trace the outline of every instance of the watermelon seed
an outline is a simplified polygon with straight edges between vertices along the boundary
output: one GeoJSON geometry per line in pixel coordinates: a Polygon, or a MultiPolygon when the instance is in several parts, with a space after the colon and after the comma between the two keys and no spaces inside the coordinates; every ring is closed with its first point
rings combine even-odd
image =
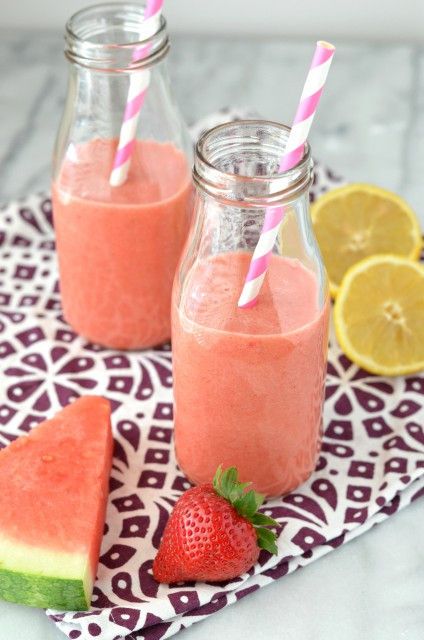
{"type": "Polygon", "coordinates": [[[41,459],[42,459],[43,462],[50,462],[54,460],[54,457],[51,455],[43,455],[41,459]]]}

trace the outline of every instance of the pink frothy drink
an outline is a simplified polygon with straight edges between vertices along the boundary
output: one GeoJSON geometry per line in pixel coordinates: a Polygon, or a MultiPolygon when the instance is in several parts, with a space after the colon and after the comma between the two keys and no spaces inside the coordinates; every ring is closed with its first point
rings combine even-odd
{"type": "Polygon", "coordinates": [[[54,218],[59,258],[62,298],[65,317],[78,332],[92,341],[122,349],[138,348],[158,344],[170,338],[170,309],[172,280],[181,249],[187,234],[191,196],[190,176],[186,159],[183,153],[170,144],[161,144],[153,141],[137,142],[127,181],[117,189],[109,185],[109,174],[117,144],[116,140],[96,140],[74,149],[79,162],[65,161],[52,189],[54,218]]]}
{"type": "Polygon", "coordinates": [[[252,480],[256,489],[268,495],[276,495],[290,491],[304,481],[314,469],[320,447],[323,397],[327,347],[329,305],[325,273],[310,224],[308,194],[311,171],[308,147],[302,160],[290,171],[277,176],[275,170],[287,137],[287,129],[273,123],[253,121],[220,126],[204,135],[197,145],[194,176],[197,188],[196,217],[174,286],[172,330],[174,362],[175,442],[178,462],[189,478],[196,483],[210,480],[219,464],[237,466],[243,481],[252,480]],[[238,308],[237,303],[262,226],[266,209],[283,204],[285,208],[285,221],[270,261],[257,304],[249,309],[238,308]]]}

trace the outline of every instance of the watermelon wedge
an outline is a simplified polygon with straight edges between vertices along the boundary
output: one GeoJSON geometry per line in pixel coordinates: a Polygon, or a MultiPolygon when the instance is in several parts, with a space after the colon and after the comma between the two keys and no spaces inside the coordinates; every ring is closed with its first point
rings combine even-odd
{"type": "Polygon", "coordinates": [[[28,435],[20,437],[0,452],[0,597],[6,600],[37,607],[71,610],[85,610],[89,608],[96,572],[103,529],[112,456],[112,439],[109,402],[102,397],[82,397],[53,417],[34,428],[28,435]]]}

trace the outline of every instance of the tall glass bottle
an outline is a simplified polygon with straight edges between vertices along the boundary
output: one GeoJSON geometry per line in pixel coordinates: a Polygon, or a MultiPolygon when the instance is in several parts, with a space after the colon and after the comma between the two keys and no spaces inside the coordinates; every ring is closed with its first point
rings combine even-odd
{"type": "Polygon", "coordinates": [[[166,63],[169,46],[165,18],[159,17],[144,21],[145,4],[117,3],[93,6],[77,13],[67,22],[65,54],[70,63],[68,93],[54,152],[52,195],[60,273],[60,284],[65,317],[75,330],[90,340],[112,348],[131,349],[148,347],[170,339],[170,303],[173,274],[188,230],[191,201],[191,144],[184,124],[171,93],[166,63]],[[120,186],[112,186],[111,174],[130,88],[134,89],[134,85],[147,86],[141,110],[134,99],[127,128],[135,127],[135,134],[126,132],[133,145],[128,176],[120,186]]]}
{"type": "Polygon", "coordinates": [[[195,213],[189,237],[174,282],[172,316],[175,410],[175,443],[178,462],[190,480],[196,483],[210,481],[218,465],[237,466],[243,481],[252,481],[256,489],[268,495],[277,495],[290,491],[306,479],[314,469],[320,447],[323,399],[327,349],[329,300],[326,275],[311,225],[308,198],[312,172],[309,147],[297,166],[283,174],[277,174],[289,129],[276,123],[260,121],[243,121],[219,126],[203,135],[197,145],[193,175],[196,188],[195,213]],[[251,309],[239,309],[237,304],[252,254],[262,228],[266,207],[285,206],[284,220],[256,306],[251,309]]]}

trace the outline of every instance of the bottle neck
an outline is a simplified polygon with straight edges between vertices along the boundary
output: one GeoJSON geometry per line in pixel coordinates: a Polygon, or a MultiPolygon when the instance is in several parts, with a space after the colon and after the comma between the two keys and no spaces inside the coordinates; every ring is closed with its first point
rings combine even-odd
{"type": "Polygon", "coordinates": [[[169,50],[169,42],[165,18],[159,13],[145,20],[145,2],[138,4],[116,2],[98,5],[81,10],[72,16],[66,25],[65,38],[65,55],[74,65],[95,71],[120,74],[136,72],[151,67],[163,59],[169,50]]]}
{"type": "Polygon", "coordinates": [[[289,171],[279,173],[278,169],[290,132],[289,128],[273,122],[258,120],[225,123],[205,133],[197,143],[193,173],[194,182],[201,196],[214,199],[222,205],[245,209],[261,209],[289,205],[307,197],[312,178],[312,164],[309,145],[305,145],[304,155],[299,163],[289,171]]]}

